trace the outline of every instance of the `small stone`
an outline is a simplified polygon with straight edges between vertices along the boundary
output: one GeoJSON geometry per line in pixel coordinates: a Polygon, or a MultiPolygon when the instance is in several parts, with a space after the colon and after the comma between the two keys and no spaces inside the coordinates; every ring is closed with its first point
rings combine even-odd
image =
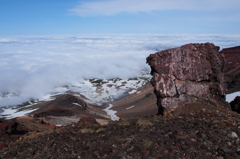
{"type": "Polygon", "coordinates": [[[206,155],[206,156],[211,157],[212,155],[212,153],[211,152],[207,152],[206,155]]]}
{"type": "Polygon", "coordinates": [[[240,148],[237,148],[237,152],[240,152],[240,148]]]}
{"type": "Polygon", "coordinates": [[[226,153],[228,153],[235,152],[233,150],[223,147],[220,149],[222,150],[226,153]]]}
{"type": "Polygon", "coordinates": [[[208,142],[204,142],[204,146],[208,148],[209,148],[213,145],[212,144],[209,140],[208,142]]]}
{"type": "Polygon", "coordinates": [[[223,156],[219,156],[218,159],[224,159],[224,157],[223,156]]]}
{"type": "Polygon", "coordinates": [[[237,145],[240,141],[240,139],[238,137],[235,142],[236,142],[237,145]]]}
{"type": "Polygon", "coordinates": [[[207,137],[206,136],[206,134],[202,133],[201,136],[203,138],[207,137]]]}
{"type": "Polygon", "coordinates": [[[8,145],[4,143],[0,143],[0,149],[1,149],[7,146],[8,145]]]}
{"type": "Polygon", "coordinates": [[[186,145],[182,145],[182,146],[183,149],[187,149],[190,148],[186,145]]]}
{"type": "Polygon", "coordinates": [[[226,159],[236,159],[234,157],[229,154],[225,154],[224,157],[226,159]]]}
{"type": "Polygon", "coordinates": [[[148,150],[144,152],[144,156],[148,156],[150,152],[149,150],[148,150]]]}
{"type": "Polygon", "coordinates": [[[99,150],[99,154],[102,156],[106,154],[107,154],[112,151],[111,147],[107,145],[104,146],[104,148],[103,146],[101,150],[99,150]]]}
{"type": "Polygon", "coordinates": [[[234,132],[232,132],[228,134],[227,137],[234,138],[238,138],[238,135],[234,132]]]}
{"type": "Polygon", "coordinates": [[[126,150],[128,151],[132,151],[134,148],[134,146],[131,146],[131,147],[126,150]]]}
{"type": "Polygon", "coordinates": [[[232,156],[236,158],[234,159],[240,159],[240,155],[239,155],[236,153],[235,152],[232,156]]]}
{"type": "Polygon", "coordinates": [[[124,153],[120,153],[116,156],[125,157],[127,156],[126,152],[122,152],[124,153]]]}
{"type": "Polygon", "coordinates": [[[227,145],[229,146],[233,145],[229,142],[227,142],[227,145]]]}
{"type": "Polygon", "coordinates": [[[191,138],[191,141],[196,142],[197,140],[193,138],[191,138]]]}
{"type": "Polygon", "coordinates": [[[219,137],[216,135],[211,135],[211,139],[215,142],[218,142],[219,141],[219,137]]]}
{"type": "Polygon", "coordinates": [[[176,144],[177,147],[182,147],[182,144],[178,142],[176,144]]]}
{"type": "Polygon", "coordinates": [[[214,149],[218,149],[219,147],[219,145],[214,145],[214,149]]]}

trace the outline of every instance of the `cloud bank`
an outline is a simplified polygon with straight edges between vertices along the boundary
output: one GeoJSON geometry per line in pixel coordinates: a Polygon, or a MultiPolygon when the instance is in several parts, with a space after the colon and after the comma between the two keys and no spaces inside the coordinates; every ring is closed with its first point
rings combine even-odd
{"type": "Polygon", "coordinates": [[[82,16],[86,16],[105,15],[109,16],[110,15],[114,15],[120,13],[130,13],[145,12],[149,12],[163,10],[192,10],[196,11],[197,10],[202,11],[211,10],[216,11],[214,10],[231,9],[236,9],[236,7],[240,5],[240,1],[238,0],[227,0],[229,1],[223,0],[167,0],[169,1],[163,0],[109,0],[102,0],[100,1],[96,1],[82,2],[77,6],[69,10],[77,15],[82,16]]]}
{"type": "Polygon", "coordinates": [[[0,37],[0,107],[17,104],[27,101],[31,98],[38,99],[42,99],[46,94],[53,93],[59,93],[67,91],[62,86],[77,86],[86,79],[93,78],[109,79],[116,78],[120,78],[125,79],[139,76],[141,70],[151,70],[146,63],[146,57],[150,54],[155,52],[193,42],[197,43],[211,42],[223,48],[239,45],[240,41],[240,35],[160,35],[156,34],[140,35],[128,35],[120,34],[118,35],[101,35],[57,36],[42,36],[0,37]]]}

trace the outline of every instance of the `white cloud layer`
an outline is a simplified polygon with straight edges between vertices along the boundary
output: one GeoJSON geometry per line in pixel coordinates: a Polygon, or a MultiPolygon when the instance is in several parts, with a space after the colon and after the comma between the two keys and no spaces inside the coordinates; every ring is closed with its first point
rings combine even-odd
{"type": "Polygon", "coordinates": [[[117,35],[67,36],[41,36],[30,37],[26,36],[18,37],[0,37],[0,106],[5,106],[17,104],[27,101],[31,98],[40,99],[51,92],[54,93],[64,92],[66,90],[58,88],[65,85],[76,86],[85,79],[93,78],[110,79],[118,77],[124,79],[139,76],[141,70],[146,69],[151,70],[146,63],[146,57],[150,54],[161,50],[183,45],[187,43],[197,43],[211,42],[223,48],[239,45],[240,41],[240,35],[125,35],[121,34],[117,35]],[[8,98],[1,98],[6,92],[10,92],[15,95],[8,98]]]}
{"type": "Polygon", "coordinates": [[[69,10],[70,11],[80,16],[84,16],[107,15],[114,15],[120,13],[126,12],[126,13],[149,12],[159,10],[172,10],[176,9],[187,10],[214,10],[231,9],[240,6],[240,1],[238,0],[183,0],[130,0],[102,0],[100,1],[94,1],[82,2],[77,6],[69,10]]]}

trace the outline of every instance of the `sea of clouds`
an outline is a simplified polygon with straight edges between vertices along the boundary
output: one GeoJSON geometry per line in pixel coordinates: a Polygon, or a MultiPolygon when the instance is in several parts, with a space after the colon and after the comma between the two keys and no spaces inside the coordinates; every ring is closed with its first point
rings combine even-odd
{"type": "Polygon", "coordinates": [[[145,70],[150,71],[149,67],[146,63],[146,58],[149,54],[166,49],[176,47],[188,43],[201,43],[210,42],[222,48],[237,46],[240,42],[240,35],[171,35],[149,34],[139,35],[141,34],[112,34],[110,35],[93,35],[61,36],[0,36],[0,107],[5,106],[20,104],[31,99],[42,99],[46,94],[53,93],[62,93],[66,90],[61,86],[71,86],[78,85],[86,79],[93,78],[109,79],[116,78],[120,78],[124,79],[141,76],[140,71],[145,70]]]}

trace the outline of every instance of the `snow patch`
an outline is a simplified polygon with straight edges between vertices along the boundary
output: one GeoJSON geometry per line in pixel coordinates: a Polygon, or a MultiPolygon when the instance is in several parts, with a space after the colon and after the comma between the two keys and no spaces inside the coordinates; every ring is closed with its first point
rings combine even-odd
{"type": "Polygon", "coordinates": [[[2,116],[6,116],[6,119],[10,119],[24,116],[32,112],[37,110],[39,108],[34,109],[21,111],[17,112],[18,110],[19,109],[5,108],[7,109],[3,108],[3,112],[1,114],[2,116]]]}
{"type": "Polygon", "coordinates": [[[72,103],[75,105],[82,107],[83,106],[77,103],[72,103]]]}
{"type": "Polygon", "coordinates": [[[111,109],[113,105],[111,104],[108,105],[110,106],[105,109],[103,109],[110,117],[111,115],[111,120],[116,121],[118,121],[120,118],[114,114],[118,111],[109,110],[111,109]]]}
{"type": "Polygon", "coordinates": [[[136,107],[135,106],[134,104],[133,106],[126,108],[126,110],[136,107]]]}
{"type": "Polygon", "coordinates": [[[236,96],[240,96],[240,91],[238,92],[236,92],[229,94],[226,95],[226,101],[230,103],[230,102],[234,100],[236,96]]]}
{"type": "Polygon", "coordinates": [[[132,94],[136,92],[137,92],[137,90],[133,90],[127,93],[132,94]]]}

